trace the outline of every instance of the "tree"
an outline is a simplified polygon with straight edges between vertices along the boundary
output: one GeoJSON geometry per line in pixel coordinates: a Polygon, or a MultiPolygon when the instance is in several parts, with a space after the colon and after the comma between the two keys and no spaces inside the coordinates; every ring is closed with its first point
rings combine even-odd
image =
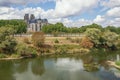
{"type": "Polygon", "coordinates": [[[32,35],[32,39],[34,46],[35,46],[39,48],[39,47],[43,46],[45,39],[44,33],[42,32],[36,32],[32,35]]]}
{"type": "Polygon", "coordinates": [[[101,30],[94,28],[88,28],[85,32],[86,36],[89,38],[90,38],[90,39],[94,44],[95,47],[98,47],[100,43],[100,41],[99,41],[101,37],[101,30]]]}
{"type": "Polygon", "coordinates": [[[120,34],[120,27],[111,26],[107,26],[107,27],[103,29],[108,30],[112,31],[110,32],[116,32],[114,33],[120,34]]]}
{"type": "Polygon", "coordinates": [[[112,48],[112,49],[116,47],[118,39],[119,39],[119,35],[114,32],[109,31],[105,31],[102,36],[102,37],[104,41],[104,45],[105,43],[108,47],[112,48]]]}
{"type": "Polygon", "coordinates": [[[42,27],[42,31],[45,33],[50,33],[50,34],[54,32],[60,32],[58,33],[63,32],[67,32],[67,28],[61,23],[58,23],[54,24],[45,25],[42,27]]]}
{"type": "Polygon", "coordinates": [[[93,44],[94,45],[88,37],[83,37],[80,44],[83,48],[93,48],[93,44]]]}
{"type": "Polygon", "coordinates": [[[9,27],[14,28],[15,31],[16,29],[16,33],[25,33],[26,31],[27,24],[26,24],[24,20],[0,20],[0,27],[9,27]]]}
{"type": "Polygon", "coordinates": [[[15,50],[15,46],[17,45],[16,41],[12,35],[13,35],[15,31],[14,30],[13,28],[7,27],[1,27],[0,30],[0,53],[7,53],[8,54],[9,53],[10,54],[14,52],[15,50]]]}

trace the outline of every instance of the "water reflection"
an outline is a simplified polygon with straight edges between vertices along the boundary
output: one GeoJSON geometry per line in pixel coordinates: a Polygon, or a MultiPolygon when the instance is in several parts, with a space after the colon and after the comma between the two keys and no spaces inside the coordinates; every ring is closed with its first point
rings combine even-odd
{"type": "Polygon", "coordinates": [[[3,61],[5,62],[1,61],[0,62],[0,80],[15,80],[14,76],[13,78],[13,72],[14,74],[13,69],[14,69],[13,62],[11,61],[3,61]]]}
{"type": "Polygon", "coordinates": [[[117,61],[120,61],[120,55],[118,53],[116,56],[117,61]]]}
{"type": "Polygon", "coordinates": [[[27,60],[23,60],[19,61],[19,62],[14,64],[15,67],[17,72],[19,73],[23,73],[23,72],[27,71],[28,66],[28,62],[30,61],[27,60]]]}
{"type": "Polygon", "coordinates": [[[76,60],[68,58],[62,58],[64,59],[61,58],[59,59],[58,59],[55,65],[56,65],[57,69],[64,70],[75,71],[79,70],[83,70],[84,69],[83,66],[82,60],[76,60]]]}
{"type": "Polygon", "coordinates": [[[34,60],[33,60],[31,65],[33,65],[31,67],[33,74],[38,75],[42,75],[45,71],[44,63],[43,59],[36,59],[34,60]]]}
{"type": "Polygon", "coordinates": [[[42,58],[30,59],[10,61],[1,61],[0,64],[0,80],[120,80],[120,71],[116,69],[106,65],[104,62],[108,59],[112,59],[116,60],[117,58],[117,56],[115,55],[111,55],[104,58],[104,56],[100,56],[101,54],[99,56],[97,55],[93,55],[89,54],[87,55],[82,55],[84,56],[77,55],[77,57],[69,57],[69,56],[62,58],[63,57],[55,58],[42,58]]]}

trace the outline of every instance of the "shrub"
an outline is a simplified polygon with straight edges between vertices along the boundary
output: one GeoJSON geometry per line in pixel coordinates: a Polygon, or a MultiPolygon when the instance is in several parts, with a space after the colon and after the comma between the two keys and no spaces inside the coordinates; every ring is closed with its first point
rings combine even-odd
{"type": "Polygon", "coordinates": [[[52,33],[54,37],[58,37],[59,33],[60,32],[55,31],[57,32],[52,32],[52,33]]]}
{"type": "Polygon", "coordinates": [[[54,43],[59,43],[58,39],[55,39],[54,43]]]}
{"type": "Polygon", "coordinates": [[[120,66],[120,61],[116,61],[115,64],[119,66],[120,66]]]}
{"type": "MultiPolygon", "coordinates": [[[[31,48],[30,47],[25,45],[26,44],[18,44],[16,48],[17,54],[23,56],[25,56],[36,55],[37,53],[37,51],[35,49],[31,48]]],[[[32,57],[33,56],[31,56],[31,57],[32,57]]]]}
{"type": "Polygon", "coordinates": [[[119,50],[120,48],[120,38],[117,42],[117,45],[116,45],[119,50]]]}
{"type": "Polygon", "coordinates": [[[98,46],[100,43],[100,41],[99,41],[101,37],[101,30],[96,28],[88,28],[85,32],[86,36],[93,42],[95,47],[99,47],[98,46]]]}
{"type": "Polygon", "coordinates": [[[119,38],[118,34],[115,33],[110,31],[105,31],[107,32],[104,32],[103,36],[102,34],[103,42],[109,47],[115,46],[116,48],[117,42],[119,38]]]}
{"type": "Polygon", "coordinates": [[[66,37],[66,40],[71,40],[71,38],[70,37],[66,37]]]}
{"type": "Polygon", "coordinates": [[[26,36],[23,40],[24,43],[29,44],[30,44],[30,42],[28,38],[26,36]]]}
{"type": "Polygon", "coordinates": [[[0,58],[6,58],[6,55],[1,53],[0,54],[0,58]]]}
{"type": "Polygon", "coordinates": [[[79,38],[75,38],[75,42],[77,43],[80,43],[81,41],[81,39],[79,38]]]}
{"type": "Polygon", "coordinates": [[[15,47],[17,44],[16,40],[15,39],[12,35],[14,34],[14,29],[7,27],[1,27],[0,30],[0,51],[1,53],[10,54],[14,52],[15,51],[15,47]]]}
{"type": "Polygon", "coordinates": [[[43,46],[45,39],[44,33],[42,32],[35,32],[32,36],[32,41],[34,45],[34,46],[39,47],[43,46]]]}
{"type": "Polygon", "coordinates": [[[55,54],[64,54],[68,52],[68,49],[66,45],[54,45],[55,50],[55,54]]]}
{"type": "Polygon", "coordinates": [[[88,50],[90,49],[81,48],[80,51],[80,53],[84,53],[85,54],[91,51],[88,50]]]}
{"type": "Polygon", "coordinates": [[[71,43],[75,43],[75,40],[73,39],[70,40],[71,43]]]}
{"type": "Polygon", "coordinates": [[[80,45],[84,48],[92,48],[94,44],[92,43],[88,37],[83,37],[81,42],[80,45]]]}

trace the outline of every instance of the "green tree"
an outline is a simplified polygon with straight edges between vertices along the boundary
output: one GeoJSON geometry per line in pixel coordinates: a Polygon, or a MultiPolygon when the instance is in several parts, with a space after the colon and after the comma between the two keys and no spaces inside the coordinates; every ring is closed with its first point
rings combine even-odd
{"type": "Polygon", "coordinates": [[[102,36],[102,37],[104,41],[104,42],[108,47],[113,48],[117,47],[117,43],[119,38],[119,35],[114,32],[109,31],[105,31],[102,36]]]}
{"type": "Polygon", "coordinates": [[[0,27],[9,27],[14,28],[15,31],[16,29],[16,33],[25,33],[26,31],[27,24],[26,24],[24,20],[0,20],[0,27]]]}
{"type": "Polygon", "coordinates": [[[60,32],[58,33],[63,32],[67,32],[67,28],[61,23],[58,23],[54,24],[44,25],[42,29],[42,32],[47,33],[60,32]]]}
{"type": "Polygon", "coordinates": [[[15,32],[13,28],[7,27],[1,27],[0,30],[0,52],[3,53],[9,53],[9,54],[14,52],[15,50],[15,46],[17,45],[16,41],[13,36],[14,32],[15,32]]]}
{"type": "Polygon", "coordinates": [[[101,36],[101,30],[100,29],[92,28],[88,28],[85,33],[88,38],[90,38],[90,39],[94,44],[95,48],[96,47],[100,46],[98,45],[101,44],[99,40],[100,40],[101,36]]]}

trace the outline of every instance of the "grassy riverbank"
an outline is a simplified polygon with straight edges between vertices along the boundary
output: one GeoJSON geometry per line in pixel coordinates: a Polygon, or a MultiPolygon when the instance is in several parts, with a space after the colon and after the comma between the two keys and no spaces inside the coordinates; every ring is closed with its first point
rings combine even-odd
{"type": "MultiPolygon", "coordinates": [[[[25,57],[25,58],[29,57],[33,57],[30,55],[33,55],[33,54],[37,56],[45,55],[49,55],[64,54],[76,54],[74,53],[79,54],[85,54],[89,52],[89,49],[82,48],[80,45],[79,41],[81,41],[81,37],[68,37],[70,38],[66,37],[45,37],[44,45],[38,49],[39,48],[37,48],[33,45],[31,37],[27,36],[25,37],[15,37],[16,41],[17,41],[18,45],[24,45],[32,49],[34,49],[34,52],[30,52],[30,53],[29,55],[29,50],[28,52],[21,50],[24,52],[25,52],[27,53],[22,56],[20,55],[22,54],[17,53],[9,55],[4,54],[0,55],[1,59],[2,60],[17,59],[21,59],[25,57]]],[[[20,47],[21,49],[21,46],[20,47]]]]}

